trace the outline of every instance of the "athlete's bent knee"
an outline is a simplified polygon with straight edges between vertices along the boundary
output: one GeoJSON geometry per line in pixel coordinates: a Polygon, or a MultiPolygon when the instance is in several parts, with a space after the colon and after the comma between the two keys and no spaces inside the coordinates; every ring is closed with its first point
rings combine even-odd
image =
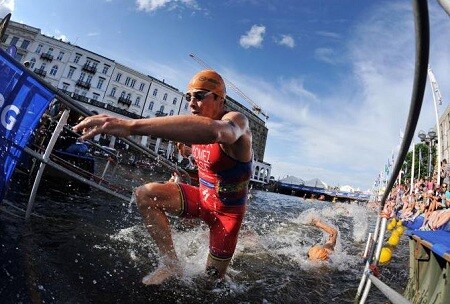
{"type": "Polygon", "coordinates": [[[143,185],[135,189],[136,203],[138,207],[140,210],[152,208],[155,208],[156,206],[155,202],[157,201],[157,197],[154,193],[154,187],[152,183],[148,183],[150,184],[143,185]]]}

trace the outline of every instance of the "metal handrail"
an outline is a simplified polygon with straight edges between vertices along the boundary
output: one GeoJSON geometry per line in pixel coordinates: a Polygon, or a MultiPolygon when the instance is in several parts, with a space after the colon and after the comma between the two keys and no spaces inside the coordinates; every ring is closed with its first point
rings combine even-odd
{"type": "MultiPolygon", "coordinates": [[[[49,157],[52,152],[56,139],[66,123],[65,122],[60,125],[57,136],[52,136],[51,141],[54,141],[48,144],[47,148],[44,154],[40,154],[26,147],[24,149],[25,152],[31,155],[36,159],[40,161],[40,167],[33,186],[33,190],[28,203],[26,214],[26,218],[30,217],[34,201],[35,195],[39,186],[42,173],[46,165],[49,165],[54,168],[65,173],[71,177],[96,188],[113,195],[121,199],[129,201],[130,198],[119,193],[116,193],[110,189],[104,187],[78,175],[51,161],[49,157]]],[[[184,170],[178,167],[178,165],[173,163],[166,159],[162,158],[158,154],[128,138],[121,138],[121,140],[145,155],[155,160],[160,164],[169,169],[177,172],[188,183],[192,183],[189,174],[184,170]]],[[[74,110],[80,115],[85,117],[94,115],[94,113],[80,105],[70,97],[51,85],[45,82],[36,75],[32,79],[55,94],[54,99],[66,106],[70,110],[74,110]]],[[[18,68],[24,71],[27,69],[12,57],[8,59],[18,68]]],[[[67,118],[69,110],[65,110],[64,112],[67,118]]],[[[31,71],[27,70],[28,73],[35,74],[31,71]]],[[[2,22],[2,26],[8,23],[2,22]]],[[[77,136],[81,136],[79,134],[75,133],[77,136]]]]}
{"type": "MultiPolygon", "coordinates": [[[[72,110],[74,110],[79,114],[85,117],[95,115],[95,114],[84,107],[77,102],[69,96],[64,93],[60,90],[54,87],[50,84],[44,81],[38,76],[32,78],[46,88],[55,94],[54,98],[63,104],[67,106],[72,110]]],[[[156,160],[164,166],[169,169],[181,173],[180,175],[187,177],[187,182],[190,183],[191,181],[188,173],[184,169],[180,168],[175,164],[166,159],[160,157],[160,155],[153,151],[141,145],[133,140],[129,138],[125,138],[121,137],[120,139],[132,147],[136,149],[147,156],[152,158],[156,160]]],[[[23,68],[23,66],[13,58],[10,58],[10,60],[15,61],[17,65],[21,68],[23,68]]],[[[31,71],[27,70],[31,74],[35,74],[31,71]]]]}
{"type": "MultiPolygon", "coordinates": [[[[398,156],[394,166],[392,174],[380,203],[379,218],[380,218],[387,199],[399,173],[412,141],[420,114],[427,78],[429,51],[429,23],[428,6],[426,0],[414,0],[413,3],[415,26],[416,48],[414,81],[412,95],[408,117],[403,139],[400,148],[398,156]]],[[[386,217],[380,220],[378,219],[374,235],[374,240],[378,240],[376,243],[376,248],[372,247],[370,251],[355,299],[355,303],[365,303],[371,285],[370,272],[369,266],[373,263],[376,267],[380,255],[383,243],[386,226],[386,217]],[[379,231],[379,236],[376,232],[379,231]]]]}
{"type": "MultiPolygon", "coordinates": [[[[125,138],[121,137],[120,139],[127,144],[136,149],[147,156],[159,161],[162,165],[171,170],[175,171],[180,172],[185,176],[189,177],[189,175],[184,169],[180,168],[168,160],[161,158],[159,154],[137,143],[133,140],[129,138],[125,138]]],[[[55,98],[60,102],[61,102],[72,109],[74,109],[79,113],[84,116],[90,116],[94,115],[94,113],[85,108],[76,102],[70,97],[64,94],[57,90],[55,98]]],[[[43,82],[39,79],[42,84],[47,86],[50,90],[54,91],[54,88],[43,82]]],[[[190,183],[190,179],[188,182],[190,183]]]]}

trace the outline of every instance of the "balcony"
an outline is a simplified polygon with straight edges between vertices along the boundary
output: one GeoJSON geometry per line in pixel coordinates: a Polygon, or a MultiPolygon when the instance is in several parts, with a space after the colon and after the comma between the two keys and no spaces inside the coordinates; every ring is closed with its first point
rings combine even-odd
{"type": "Polygon", "coordinates": [[[129,99],[124,98],[126,97],[119,97],[118,102],[119,103],[126,104],[124,105],[130,106],[131,104],[131,100],[129,99]]]}
{"type": "Polygon", "coordinates": [[[40,57],[41,59],[46,60],[51,62],[53,59],[53,55],[46,53],[42,53],[40,57]]]}
{"type": "Polygon", "coordinates": [[[90,99],[89,102],[89,104],[93,105],[100,108],[104,108],[106,107],[106,103],[102,102],[92,99],[90,99]]]}
{"type": "Polygon", "coordinates": [[[140,115],[127,111],[127,110],[116,107],[113,106],[108,104],[106,107],[106,109],[112,112],[113,112],[132,118],[137,118],[135,119],[142,118],[140,115]]]}
{"type": "Polygon", "coordinates": [[[167,116],[168,114],[169,113],[165,113],[161,111],[157,111],[155,114],[155,116],[160,117],[167,116]]]}
{"type": "Polygon", "coordinates": [[[88,103],[89,101],[89,99],[85,96],[84,96],[77,94],[74,93],[72,97],[74,99],[78,101],[85,102],[83,103],[88,103]]]}
{"type": "Polygon", "coordinates": [[[78,81],[77,79],[76,85],[80,87],[84,88],[88,90],[90,89],[91,85],[89,82],[84,81],[80,79],[78,81]]]}
{"type": "Polygon", "coordinates": [[[72,92],[62,89],[59,89],[60,92],[65,93],[63,94],[70,96],[68,97],[72,97],[72,92]]]}
{"type": "Polygon", "coordinates": [[[97,72],[97,68],[95,66],[87,64],[88,63],[85,63],[82,68],[82,70],[92,74],[95,74],[97,72]]]}
{"type": "Polygon", "coordinates": [[[34,73],[35,73],[40,76],[43,77],[47,76],[46,75],[46,71],[43,69],[41,68],[37,69],[38,68],[34,69],[34,73]]]}

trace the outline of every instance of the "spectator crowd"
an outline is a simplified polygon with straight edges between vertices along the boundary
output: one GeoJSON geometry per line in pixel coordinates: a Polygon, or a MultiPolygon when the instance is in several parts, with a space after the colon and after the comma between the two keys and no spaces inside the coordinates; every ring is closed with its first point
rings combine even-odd
{"type": "Polygon", "coordinates": [[[434,230],[441,229],[450,230],[450,191],[449,187],[450,179],[450,169],[447,165],[446,159],[441,162],[441,171],[439,183],[437,181],[437,174],[429,178],[427,177],[414,180],[412,188],[411,183],[407,184],[398,183],[392,190],[386,202],[383,212],[386,217],[395,217],[403,221],[403,223],[413,229],[428,230],[434,230]]]}

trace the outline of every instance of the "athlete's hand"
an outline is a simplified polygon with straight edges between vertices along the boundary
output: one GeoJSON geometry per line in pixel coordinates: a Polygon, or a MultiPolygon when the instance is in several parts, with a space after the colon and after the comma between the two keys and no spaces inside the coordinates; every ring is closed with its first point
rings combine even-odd
{"type": "Polygon", "coordinates": [[[107,134],[113,135],[119,137],[126,137],[130,135],[129,128],[129,121],[121,119],[111,116],[104,114],[92,116],[86,118],[75,126],[72,128],[76,132],[81,132],[82,136],[79,138],[82,140],[93,138],[95,136],[102,133],[107,134]]]}

